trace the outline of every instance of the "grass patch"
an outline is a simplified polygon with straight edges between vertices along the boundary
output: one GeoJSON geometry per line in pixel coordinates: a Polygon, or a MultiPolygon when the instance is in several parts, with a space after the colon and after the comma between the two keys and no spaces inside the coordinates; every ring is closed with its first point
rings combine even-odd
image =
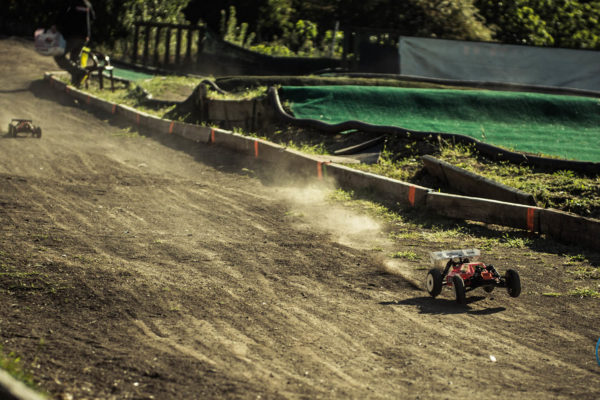
{"type": "Polygon", "coordinates": [[[290,140],[286,145],[286,147],[299,151],[306,154],[319,155],[323,155],[328,154],[325,148],[323,143],[318,143],[313,145],[302,143],[296,143],[290,140]]]}
{"type": "Polygon", "coordinates": [[[579,289],[575,289],[568,292],[568,295],[576,297],[585,298],[583,297],[596,298],[600,298],[600,293],[597,291],[593,289],[585,288],[577,288],[579,289]]]}
{"type": "Polygon", "coordinates": [[[4,353],[2,345],[0,345],[0,369],[4,370],[17,380],[23,382],[28,386],[33,389],[38,390],[36,383],[34,382],[33,375],[28,371],[24,367],[21,362],[21,358],[12,352],[6,354],[4,353]]]}
{"type": "Polygon", "coordinates": [[[265,96],[269,88],[265,86],[260,86],[253,88],[245,88],[245,90],[233,92],[219,93],[216,91],[208,89],[207,93],[207,98],[214,100],[248,100],[265,96]]]}
{"type": "Polygon", "coordinates": [[[596,280],[600,279],[600,268],[596,267],[588,266],[581,266],[572,270],[568,270],[567,273],[572,275],[576,280],[592,279],[596,280]]]}
{"type": "Polygon", "coordinates": [[[341,203],[346,206],[366,213],[372,216],[378,217],[395,226],[400,226],[404,225],[403,217],[398,213],[391,210],[389,208],[382,204],[362,198],[353,191],[346,191],[342,189],[338,189],[329,194],[329,200],[335,202],[341,203]]]}
{"type": "Polygon", "coordinates": [[[587,176],[571,171],[546,172],[527,166],[518,165],[506,162],[492,162],[478,155],[473,146],[461,145],[442,146],[439,158],[456,166],[533,195],[538,206],[548,208],[554,208],[590,217],[600,218],[600,175],[594,176],[587,176]]]}
{"type": "Polygon", "coordinates": [[[141,137],[136,128],[128,127],[119,130],[112,134],[112,136],[116,137],[135,138],[139,138],[141,137]]]}
{"type": "Polygon", "coordinates": [[[421,239],[423,239],[423,234],[419,231],[411,230],[407,230],[409,231],[391,232],[388,234],[389,238],[396,241],[409,240],[413,241],[421,239]]]}
{"type": "Polygon", "coordinates": [[[531,239],[518,236],[508,235],[510,234],[506,233],[499,242],[501,244],[505,247],[523,249],[529,247],[532,243],[531,239]]]}
{"type": "Polygon", "coordinates": [[[573,265],[587,261],[585,256],[578,254],[579,255],[570,256],[566,256],[566,259],[563,265],[573,265]]]}
{"type": "Polygon", "coordinates": [[[193,91],[204,78],[200,77],[194,77],[171,75],[166,76],[155,76],[152,78],[136,82],[140,87],[149,93],[155,98],[169,98],[176,94],[185,96],[193,91]]]}
{"type": "Polygon", "coordinates": [[[410,180],[417,167],[415,158],[411,156],[399,159],[396,158],[396,154],[391,150],[387,148],[384,148],[377,163],[368,165],[369,164],[352,164],[351,166],[356,169],[384,176],[402,181],[406,181],[410,180]]]}
{"type": "Polygon", "coordinates": [[[392,254],[391,255],[392,258],[397,258],[404,259],[412,261],[420,260],[422,258],[414,252],[412,251],[399,251],[392,254]]]}

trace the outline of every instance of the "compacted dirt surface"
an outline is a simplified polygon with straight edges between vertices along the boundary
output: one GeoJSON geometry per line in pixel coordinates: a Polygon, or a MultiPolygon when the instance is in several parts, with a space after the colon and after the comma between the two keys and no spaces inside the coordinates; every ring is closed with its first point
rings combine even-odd
{"type": "Polygon", "coordinates": [[[413,281],[424,281],[427,252],[445,247],[471,247],[469,243],[437,242],[435,234],[424,229],[420,238],[388,242],[385,223],[324,200],[326,189],[283,185],[261,178],[257,165],[224,150],[150,132],[136,133],[107,116],[88,111],[43,81],[43,72],[57,69],[52,60],[36,55],[30,42],[11,38],[0,40],[0,338],[3,354],[14,353],[42,390],[55,399],[193,399],[216,398],[262,399],[493,398],[600,398],[600,366],[596,363],[595,346],[600,334],[598,298],[546,295],[542,292],[563,293],[574,284],[565,271],[565,254],[581,253],[551,242],[546,246],[506,249],[496,252],[494,264],[500,271],[518,265],[523,283],[523,295],[512,299],[499,289],[491,295],[475,291],[466,306],[456,305],[449,290],[433,300],[413,281]],[[8,138],[6,127],[12,117],[31,118],[44,130],[41,138],[8,138]],[[397,245],[422,257],[417,261],[382,258],[397,245]]]}

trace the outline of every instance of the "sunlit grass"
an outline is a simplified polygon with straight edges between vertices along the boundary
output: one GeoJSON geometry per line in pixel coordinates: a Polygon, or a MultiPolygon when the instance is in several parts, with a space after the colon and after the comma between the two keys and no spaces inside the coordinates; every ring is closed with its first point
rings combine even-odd
{"type": "Polygon", "coordinates": [[[414,252],[412,251],[399,251],[392,254],[391,253],[391,258],[395,258],[404,259],[412,261],[420,260],[422,258],[414,252]]]}
{"type": "Polygon", "coordinates": [[[0,345],[0,369],[4,370],[13,377],[18,380],[24,383],[28,386],[34,389],[39,390],[34,380],[33,376],[24,366],[20,357],[12,352],[7,353],[9,354],[4,353],[2,345],[0,345]]]}
{"type": "Polygon", "coordinates": [[[600,298],[600,294],[597,290],[586,288],[577,288],[579,289],[575,289],[568,292],[568,295],[576,297],[585,298],[600,298]]]}

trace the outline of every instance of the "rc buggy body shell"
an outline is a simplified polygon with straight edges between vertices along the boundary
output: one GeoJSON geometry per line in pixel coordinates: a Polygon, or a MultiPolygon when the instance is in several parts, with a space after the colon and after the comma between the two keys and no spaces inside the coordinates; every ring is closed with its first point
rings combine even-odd
{"type": "Polygon", "coordinates": [[[17,137],[19,133],[29,133],[34,137],[41,138],[42,132],[41,128],[33,124],[32,120],[28,119],[12,119],[8,126],[8,132],[9,136],[13,137],[17,137]]]}
{"type": "Polygon", "coordinates": [[[509,269],[504,276],[500,275],[494,267],[477,260],[481,254],[478,249],[462,249],[460,250],[449,250],[429,253],[433,267],[427,274],[426,283],[427,290],[432,297],[439,295],[444,286],[454,288],[457,302],[461,304],[466,303],[466,292],[482,287],[489,293],[496,287],[505,287],[511,297],[519,297],[521,290],[520,278],[517,271],[509,269]]]}

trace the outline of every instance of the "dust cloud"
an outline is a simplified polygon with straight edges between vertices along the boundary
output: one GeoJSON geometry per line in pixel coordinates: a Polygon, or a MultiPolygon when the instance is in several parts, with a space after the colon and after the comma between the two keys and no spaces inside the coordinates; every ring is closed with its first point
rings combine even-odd
{"type": "Polygon", "coordinates": [[[383,236],[380,223],[366,215],[362,215],[336,204],[329,199],[335,188],[324,184],[299,187],[284,187],[277,190],[281,199],[290,205],[290,215],[298,218],[294,219],[298,227],[309,226],[314,229],[331,234],[333,239],[346,246],[362,249],[368,249],[380,246],[383,236]]]}
{"type": "Polygon", "coordinates": [[[410,266],[399,260],[385,256],[395,251],[393,241],[388,238],[381,223],[369,216],[357,212],[341,205],[336,204],[330,198],[335,189],[332,185],[322,183],[305,186],[288,186],[278,188],[276,192],[279,200],[283,201],[289,205],[290,210],[287,214],[292,217],[291,221],[299,229],[311,229],[330,234],[332,239],[343,245],[353,248],[372,252],[372,265],[378,271],[403,278],[415,287],[420,288],[419,284],[409,275],[410,266]]]}

